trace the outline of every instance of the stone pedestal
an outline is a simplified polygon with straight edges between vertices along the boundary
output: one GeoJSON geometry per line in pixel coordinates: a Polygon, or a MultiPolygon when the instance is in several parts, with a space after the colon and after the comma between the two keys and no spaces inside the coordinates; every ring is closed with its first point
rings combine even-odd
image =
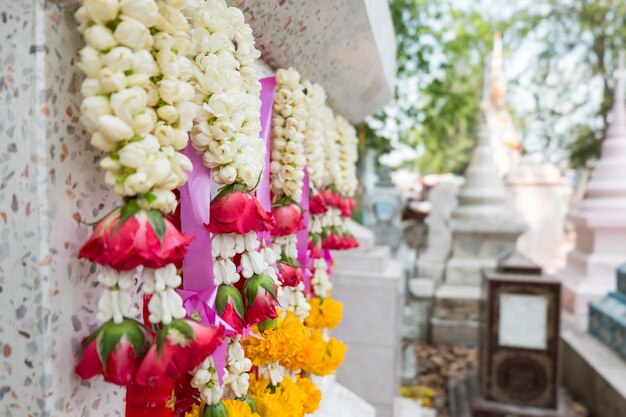
{"type": "Polygon", "coordinates": [[[500,178],[494,162],[490,138],[484,119],[478,133],[478,142],[466,173],[466,181],[459,194],[459,206],[451,213],[450,228],[452,232],[452,256],[447,262],[445,272],[445,280],[436,292],[434,309],[431,321],[431,336],[435,343],[456,343],[468,345],[476,345],[478,341],[478,327],[481,275],[482,268],[495,268],[498,259],[515,248],[515,243],[518,237],[525,229],[525,225],[517,216],[512,207],[508,206],[506,191],[500,178]]]}
{"type": "Polygon", "coordinates": [[[601,299],[590,301],[589,308],[589,332],[603,342],[624,359],[626,360],[626,264],[622,264],[616,271],[617,279],[617,291],[611,292],[601,299]]]}
{"type": "Polygon", "coordinates": [[[369,247],[364,245],[356,250],[334,253],[336,263],[333,277],[334,297],[344,304],[344,316],[342,322],[332,334],[349,345],[345,361],[337,371],[337,381],[376,407],[376,417],[392,417],[393,401],[399,385],[400,343],[400,317],[402,294],[402,264],[391,259],[389,248],[377,246],[369,247]]]}
{"type": "Polygon", "coordinates": [[[601,297],[615,288],[613,271],[626,257],[626,176],[623,171],[626,164],[626,110],[624,100],[624,69],[619,70],[612,116],[613,120],[606,134],[606,138],[603,142],[601,156],[596,165],[586,189],[585,197],[575,210],[568,215],[575,228],[577,236],[575,248],[568,254],[566,267],[557,273],[557,277],[563,282],[564,302],[567,309],[575,314],[587,314],[589,300],[601,297]]]}
{"type": "Polygon", "coordinates": [[[590,415],[601,417],[623,417],[626,409],[626,362],[622,359],[605,344],[587,332],[587,316],[575,316],[565,313],[563,317],[563,323],[561,335],[562,343],[562,383],[572,395],[589,409],[590,415]]]}
{"type": "Polygon", "coordinates": [[[565,217],[572,190],[566,184],[560,170],[552,164],[523,159],[518,165],[514,166],[505,178],[505,183],[509,191],[513,205],[521,217],[528,226],[528,230],[520,236],[517,242],[517,249],[541,266],[548,273],[554,273],[556,269],[564,266],[565,257],[564,242],[565,217]]]}
{"type": "Polygon", "coordinates": [[[323,378],[316,377],[312,378],[322,393],[322,398],[319,409],[311,415],[314,417],[333,417],[337,416],[354,417],[376,417],[376,411],[374,407],[340,384],[336,382],[334,374],[323,378]]]}
{"type": "Polygon", "coordinates": [[[437,283],[442,280],[446,262],[450,254],[452,242],[452,234],[450,230],[448,222],[452,211],[457,207],[457,195],[459,191],[459,187],[456,181],[451,180],[440,182],[429,191],[428,198],[430,205],[430,211],[426,221],[428,229],[428,234],[426,248],[419,256],[417,264],[417,277],[422,278],[431,279],[437,283]]]}

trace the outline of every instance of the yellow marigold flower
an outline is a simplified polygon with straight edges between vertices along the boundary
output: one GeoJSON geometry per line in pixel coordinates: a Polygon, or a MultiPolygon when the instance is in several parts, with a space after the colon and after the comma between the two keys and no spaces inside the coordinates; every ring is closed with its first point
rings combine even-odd
{"type": "Polygon", "coordinates": [[[269,378],[262,377],[258,377],[253,373],[249,373],[249,384],[248,393],[252,395],[259,395],[266,392],[270,384],[269,378]]]}
{"type": "Polygon", "coordinates": [[[249,405],[246,402],[237,400],[225,399],[223,402],[226,408],[229,417],[259,417],[259,414],[252,412],[249,405]]]}
{"type": "Polygon", "coordinates": [[[191,410],[186,413],[184,417],[200,417],[201,415],[204,404],[200,403],[197,403],[192,406],[191,410]]]}
{"type": "Polygon", "coordinates": [[[325,351],[321,361],[310,364],[311,365],[308,372],[321,376],[332,374],[344,360],[346,349],[347,351],[347,346],[335,338],[330,338],[326,345],[325,351]]]}
{"type": "Polygon", "coordinates": [[[273,395],[262,395],[264,396],[253,395],[252,397],[255,402],[257,409],[257,414],[262,417],[297,417],[292,413],[284,408],[279,396],[273,395]]]}
{"type": "Polygon", "coordinates": [[[333,329],[342,321],[342,313],[343,307],[341,303],[331,298],[326,298],[322,299],[317,297],[308,300],[311,307],[309,314],[305,321],[306,326],[317,329],[333,329]]]}
{"type": "Polygon", "coordinates": [[[319,404],[321,400],[322,396],[321,392],[317,387],[309,378],[301,377],[297,377],[296,383],[299,389],[305,394],[307,399],[304,405],[304,413],[309,414],[315,412],[319,408],[319,404]]]}

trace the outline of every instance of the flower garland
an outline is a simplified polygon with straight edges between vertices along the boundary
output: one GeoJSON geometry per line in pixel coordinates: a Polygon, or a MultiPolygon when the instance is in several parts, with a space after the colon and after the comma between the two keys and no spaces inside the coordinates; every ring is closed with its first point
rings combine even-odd
{"type": "Polygon", "coordinates": [[[302,198],[304,174],[307,161],[304,150],[304,142],[307,125],[306,89],[300,81],[300,75],[294,68],[278,69],[276,73],[277,87],[273,108],[270,175],[271,179],[271,190],[273,194],[273,213],[276,220],[276,226],[272,231],[273,248],[278,259],[278,275],[281,285],[279,292],[279,303],[286,309],[292,311],[302,319],[308,314],[309,307],[304,294],[303,272],[297,262],[296,234],[304,228],[304,214],[299,204],[302,198]]]}
{"type": "Polygon", "coordinates": [[[182,283],[177,268],[191,239],[180,232],[164,215],[173,212],[177,204],[174,189],[185,183],[192,163],[179,151],[187,145],[187,133],[196,114],[193,88],[188,82],[192,66],[185,56],[190,44],[189,27],[182,13],[183,2],[159,0],[85,0],[75,15],[87,45],[81,50],[78,65],[87,77],[82,84],[81,121],[91,135],[91,145],[109,154],[99,163],[105,172],[105,181],[117,195],[124,198],[124,204],[102,219],[78,255],[102,265],[97,280],[105,288],[98,302],[97,320],[102,324],[85,340],[81,359],[75,370],[84,380],[100,374],[109,382],[128,387],[126,413],[145,412],[147,408],[164,410],[171,399],[173,385],[215,349],[222,339],[222,330],[203,326],[185,319],[186,312],[175,289],[182,283]],[[141,289],[147,300],[144,319],[149,328],[134,319],[140,311],[133,303],[130,292],[136,284],[137,274],[142,282],[141,289]]]}
{"type": "Polygon", "coordinates": [[[203,415],[253,414],[254,403],[240,407],[231,398],[247,401],[249,374],[252,364],[244,355],[241,336],[249,325],[270,326],[276,316],[276,272],[271,266],[275,261],[273,252],[256,235],[274,228],[274,221],[270,213],[265,211],[253,193],[257,186],[265,163],[265,146],[260,136],[260,72],[255,60],[261,55],[255,47],[251,29],[245,22],[242,12],[220,0],[209,0],[187,10],[192,26],[191,31],[192,45],[189,54],[195,65],[191,82],[196,91],[195,102],[200,109],[191,132],[192,146],[203,155],[203,163],[211,172],[213,181],[222,186],[218,194],[211,203],[210,219],[206,229],[212,234],[211,247],[214,283],[217,287],[216,311],[232,330],[227,340],[226,367],[220,371],[215,359],[208,357],[194,370],[191,385],[198,390],[203,404],[200,409],[203,415]]]}

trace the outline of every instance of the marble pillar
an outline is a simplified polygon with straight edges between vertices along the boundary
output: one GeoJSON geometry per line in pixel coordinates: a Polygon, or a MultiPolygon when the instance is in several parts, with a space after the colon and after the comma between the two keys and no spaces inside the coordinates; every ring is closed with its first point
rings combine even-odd
{"type": "Polygon", "coordinates": [[[572,189],[566,183],[560,169],[553,164],[526,159],[522,159],[520,163],[512,168],[504,179],[513,205],[519,214],[528,226],[528,230],[520,236],[517,242],[517,249],[522,253],[541,266],[547,273],[552,274],[559,268],[564,266],[565,254],[565,218],[572,189]]]}
{"type": "Polygon", "coordinates": [[[626,259],[626,110],[624,99],[625,78],[622,59],[621,68],[618,72],[611,122],[602,145],[601,155],[595,166],[590,180],[587,185],[584,200],[567,216],[575,227],[577,236],[575,248],[568,254],[566,267],[558,272],[557,277],[563,282],[563,299],[566,308],[575,314],[587,314],[589,301],[602,296],[616,288],[613,274],[616,267],[626,259]]]}
{"type": "Polygon", "coordinates": [[[478,342],[478,329],[481,276],[481,269],[495,267],[498,259],[515,248],[516,240],[527,227],[507,201],[507,193],[494,161],[493,150],[487,126],[483,118],[478,131],[478,142],[473,152],[472,159],[466,173],[466,180],[458,196],[459,206],[451,213],[450,224],[452,235],[452,254],[446,265],[444,283],[436,290],[433,316],[431,320],[431,336],[436,343],[443,342],[474,345],[478,342]]]}

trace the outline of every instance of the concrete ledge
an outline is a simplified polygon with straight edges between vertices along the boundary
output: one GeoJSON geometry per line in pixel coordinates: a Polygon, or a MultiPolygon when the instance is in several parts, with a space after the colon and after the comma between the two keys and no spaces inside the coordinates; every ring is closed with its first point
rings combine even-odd
{"type": "Polygon", "coordinates": [[[574,398],[588,407],[592,416],[603,417],[624,417],[626,413],[626,361],[622,360],[619,356],[587,332],[587,326],[586,319],[564,314],[562,322],[563,329],[561,333],[562,345],[562,384],[567,388],[574,398]]]}
{"type": "Polygon", "coordinates": [[[448,344],[474,347],[478,345],[480,330],[480,325],[478,321],[470,320],[458,320],[440,319],[435,317],[430,320],[431,330],[431,336],[433,344],[440,344],[444,343],[448,344]]]}

